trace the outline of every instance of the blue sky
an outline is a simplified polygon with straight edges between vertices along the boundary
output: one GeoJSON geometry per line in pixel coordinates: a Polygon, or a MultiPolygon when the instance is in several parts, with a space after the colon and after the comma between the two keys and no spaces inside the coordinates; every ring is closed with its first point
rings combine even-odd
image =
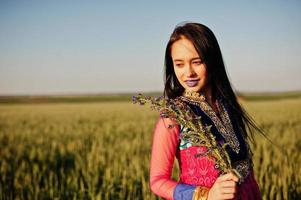
{"type": "Polygon", "coordinates": [[[297,0],[283,1],[199,1],[69,1],[16,1],[0,0],[0,95],[27,94],[67,94],[88,93],[162,91],[163,87],[163,70],[165,46],[172,31],[177,24],[186,21],[191,21],[205,24],[214,32],[220,45],[230,80],[235,90],[250,92],[280,91],[301,90],[301,37],[301,2],[297,0]]]}

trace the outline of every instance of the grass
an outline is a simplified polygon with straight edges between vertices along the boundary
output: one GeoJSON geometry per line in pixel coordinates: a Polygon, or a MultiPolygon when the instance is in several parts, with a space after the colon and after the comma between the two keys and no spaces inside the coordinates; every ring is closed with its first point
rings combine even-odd
{"type": "MultiPolygon", "coordinates": [[[[152,133],[158,114],[147,107],[142,107],[127,101],[116,101],[112,102],[74,103],[12,104],[0,104],[0,199],[159,199],[149,190],[149,164],[152,133]]],[[[242,101],[245,107],[267,134],[270,139],[280,147],[275,146],[258,134],[255,138],[257,142],[252,148],[254,153],[255,175],[260,187],[264,199],[301,199],[301,161],[300,157],[301,147],[301,98],[287,98],[278,100],[252,101],[242,101]]],[[[178,170],[176,163],[173,175],[176,179],[178,170]]]]}

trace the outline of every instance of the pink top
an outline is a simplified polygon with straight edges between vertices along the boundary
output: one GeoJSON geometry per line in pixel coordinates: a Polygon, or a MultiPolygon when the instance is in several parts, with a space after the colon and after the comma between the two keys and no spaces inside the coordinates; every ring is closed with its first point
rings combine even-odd
{"type": "Polygon", "coordinates": [[[156,194],[166,199],[173,199],[173,193],[175,186],[176,188],[177,182],[171,179],[171,174],[175,156],[177,152],[177,148],[179,144],[179,135],[180,131],[178,125],[170,129],[166,127],[174,122],[167,118],[162,118],[160,117],[156,125],[154,132],[153,138],[151,158],[150,167],[150,186],[152,191],[156,194]]]}

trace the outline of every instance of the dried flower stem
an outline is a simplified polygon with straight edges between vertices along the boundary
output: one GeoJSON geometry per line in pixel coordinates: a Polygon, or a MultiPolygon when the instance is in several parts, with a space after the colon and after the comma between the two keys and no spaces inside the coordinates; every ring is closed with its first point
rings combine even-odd
{"type": "Polygon", "coordinates": [[[205,146],[208,150],[208,156],[212,157],[219,164],[219,168],[222,174],[232,171],[238,175],[236,170],[232,169],[231,161],[229,156],[225,148],[228,144],[226,143],[219,145],[211,131],[211,126],[205,126],[202,124],[201,117],[196,115],[185,103],[178,98],[172,99],[166,99],[162,96],[153,98],[149,96],[145,97],[140,93],[136,96],[133,96],[133,104],[139,102],[140,105],[145,105],[146,103],[150,103],[152,109],[159,111],[161,117],[165,118],[169,118],[177,122],[178,124],[173,124],[167,128],[171,128],[179,124],[183,126],[188,128],[188,131],[186,131],[181,134],[181,138],[189,141],[195,146],[205,146]]]}

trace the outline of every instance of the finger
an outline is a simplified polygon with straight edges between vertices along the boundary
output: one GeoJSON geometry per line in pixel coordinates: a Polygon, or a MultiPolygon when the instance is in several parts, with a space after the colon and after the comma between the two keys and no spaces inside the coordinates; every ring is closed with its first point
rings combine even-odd
{"type": "Polygon", "coordinates": [[[237,176],[236,176],[231,172],[229,173],[228,173],[219,177],[219,181],[234,180],[232,181],[238,182],[238,180],[239,180],[237,176]]]}
{"type": "Polygon", "coordinates": [[[222,197],[222,199],[232,199],[236,196],[233,194],[223,194],[222,197]]]}
{"type": "Polygon", "coordinates": [[[223,188],[222,191],[223,194],[235,194],[236,193],[236,189],[234,188],[223,188]]]}
{"type": "Polygon", "coordinates": [[[231,181],[224,181],[220,183],[222,188],[223,186],[224,188],[229,187],[235,188],[237,185],[238,184],[234,181],[230,180],[231,181]]]}

